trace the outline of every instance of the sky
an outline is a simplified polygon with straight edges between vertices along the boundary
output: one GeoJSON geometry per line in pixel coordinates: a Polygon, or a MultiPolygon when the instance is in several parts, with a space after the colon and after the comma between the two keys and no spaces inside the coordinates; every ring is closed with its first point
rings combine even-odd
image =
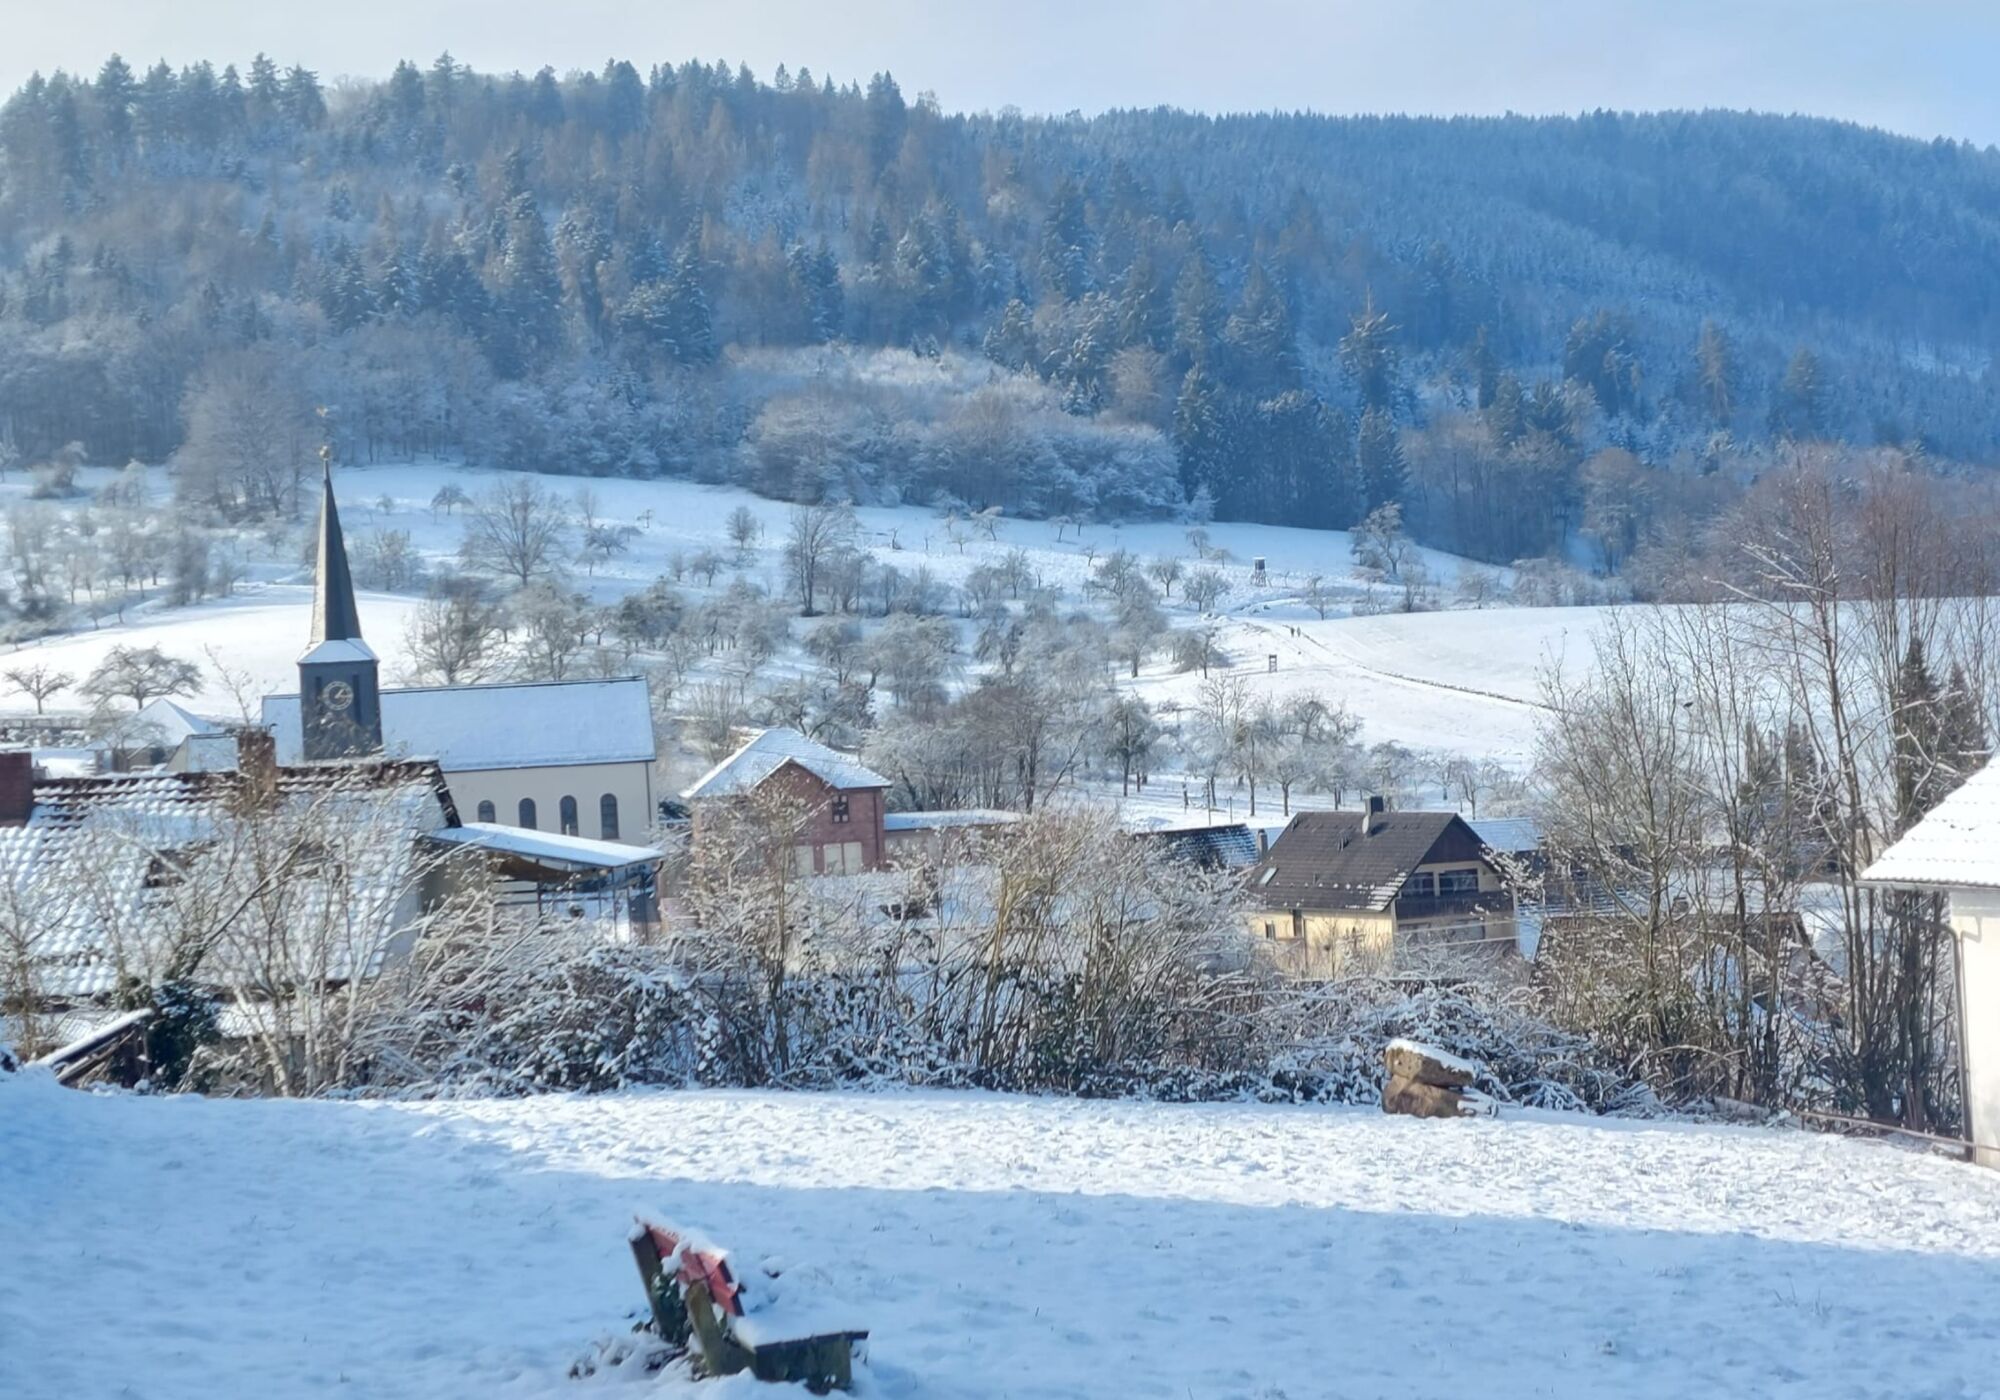
{"type": "Polygon", "coordinates": [[[1285,110],[1450,114],[1726,107],[1835,116],[1908,134],[2000,143],[2000,4],[1993,0],[1365,0],[852,0],[207,0],[0,0],[0,87],[10,91],[36,69],[94,70],[113,49],[132,62],[244,61],[261,48],[283,63],[302,62],[328,78],[384,75],[403,56],[426,62],[445,49],[481,71],[598,68],[612,55],[647,65],[696,57],[747,63],[764,78],[781,62],[844,81],[890,70],[909,96],[931,90],[946,110],[1086,111],[1165,104],[1206,111],[1285,110]]]}

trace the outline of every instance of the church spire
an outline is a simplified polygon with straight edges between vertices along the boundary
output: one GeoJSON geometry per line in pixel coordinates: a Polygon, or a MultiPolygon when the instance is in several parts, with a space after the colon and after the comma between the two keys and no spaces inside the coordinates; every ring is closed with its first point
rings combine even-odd
{"type": "Polygon", "coordinates": [[[332,640],[360,640],[362,636],[349,565],[331,481],[330,451],[322,446],[323,490],[319,531],[311,637],[313,645],[332,640]]]}
{"type": "Polygon", "coordinates": [[[377,657],[362,639],[352,580],[331,482],[330,447],[321,447],[324,474],[311,638],[307,651],[299,658],[302,754],[309,762],[381,752],[383,741],[377,657]]]}

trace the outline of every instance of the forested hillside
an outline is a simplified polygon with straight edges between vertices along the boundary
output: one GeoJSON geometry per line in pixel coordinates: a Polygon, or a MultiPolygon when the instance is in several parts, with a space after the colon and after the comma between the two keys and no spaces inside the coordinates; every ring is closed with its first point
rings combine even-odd
{"type": "Polygon", "coordinates": [[[2000,330],[2000,154],[1814,120],[1725,113],[1448,121],[1122,111],[1094,119],[948,115],[881,75],[863,85],[696,63],[559,76],[477,75],[447,57],[337,89],[260,56],[245,67],[134,68],[114,57],[95,75],[33,79],[0,110],[0,462],[180,460],[189,499],[230,519],[290,511],[325,422],[349,461],[432,455],[556,471],[739,480],[775,497],[935,501],[1049,516],[1196,514],[1338,527],[1389,501],[1427,542],[1497,560],[1568,554],[1607,570],[1728,501],[1786,439],[1826,438],[1981,466],[2000,450],[2000,407],[1986,349],[2000,330]]]}

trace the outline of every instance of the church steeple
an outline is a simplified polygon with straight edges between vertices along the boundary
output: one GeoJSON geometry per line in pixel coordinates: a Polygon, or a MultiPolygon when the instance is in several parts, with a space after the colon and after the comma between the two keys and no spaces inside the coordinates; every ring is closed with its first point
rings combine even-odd
{"type": "Polygon", "coordinates": [[[383,748],[377,658],[362,638],[353,585],[331,481],[330,448],[321,447],[324,473],[310,645],[299,659],[302,755],[309,761],[348,757],[378,752],[383,748]]]}
{"type": "Polygon", "coordinates": [[[351,576],[331,480],[330,453],[323,451],[323,489],[318,541],[311,639],[314,644],[332,640],[360,641],[362,636],[351,576]]]}

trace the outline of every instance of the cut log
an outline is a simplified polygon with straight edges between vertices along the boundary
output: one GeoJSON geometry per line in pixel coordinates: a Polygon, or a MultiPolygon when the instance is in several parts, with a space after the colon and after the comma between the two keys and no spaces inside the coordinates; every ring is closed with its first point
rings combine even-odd
{"type": "Polygon", "coordinates": [[[1385,1064],[1389,1075],[1422,1084],[1446,1088],[1460,1088],[1473,1084],[1478,1068],[1465,1060],[1431,1046],[1404,1039],[1390,1041],[1385,1050],[1385,1064]]]}
{"type": "Polygon", "coordinates": [[[1465,1116],[1468,1111],[1460,1091],[1456,1088],[1426,1084],[1405,1078],[1392,1076],[1383,1090],[1382,1105],[1385,1113],[1431,1118],[1454,1118],[1465,1116]]]}

